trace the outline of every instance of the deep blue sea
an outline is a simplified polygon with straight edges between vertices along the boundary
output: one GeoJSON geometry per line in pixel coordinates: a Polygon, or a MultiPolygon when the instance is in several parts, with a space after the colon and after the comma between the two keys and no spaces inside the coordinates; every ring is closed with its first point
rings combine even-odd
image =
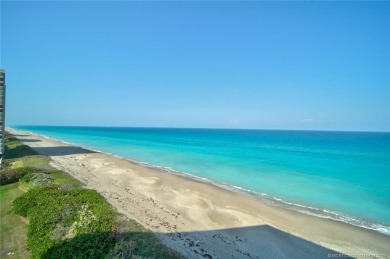
{"type": "Polygon", "coordinates": [[[30,132],[119,156],[158,167],[166,171],[190,175],[204,181],[210,181],[214,184],[235,191],[244,192],[271,204],[285,207],[321,217],[330,218],[378,231],[390,235],[390,133],[297,131],[253,130],[188,129],[148,128],[79,127],[18,126],[11,127],[30,132]]]}

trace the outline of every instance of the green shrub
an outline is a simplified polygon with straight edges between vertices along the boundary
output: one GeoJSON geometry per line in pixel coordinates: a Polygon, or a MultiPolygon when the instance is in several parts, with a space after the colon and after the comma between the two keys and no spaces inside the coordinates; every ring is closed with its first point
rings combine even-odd
{"type": "Polygon", "coordinates": [[[23,166],[25,167],[19,167],[14,169],[16,170],[20,173],[24,175],[34,173],[51,174],[53,171],[48,170],[40,168],[33,167],[27,166],[23,166]]]}
{"type": "Polygon", "coordinates": [[[18,181],[21,179],[27,182],[32,182],[34,186],[36,186],[54,181],[53,177],[51,177],[47,174],[49,174],[52,172],[47,170],[31,167],[21,167],[17,168],[13,168],[15,169],[7,168],[0,170],[0,185],[3,185],[13,183],[18,181]]]}
{"type": "MultiPolygon", "coordinates": [[[[52,247],[62,243],[69,239],[85,234],[111,232],[116,227],[115,218],[116,214],[109,205],[96,191],[83,189],[73,190],[65,190],[53,185],[33,188],[23,195],[14,200],[13,212],[28,218],[30,223],[28,229],[28,236],[27,247],[31,250],[33,258],[40,258],[52,247]]],[[[80,251],[88,251],[87,247],[80,247],[80,251]]],[[[96,239],[89,242],[96,243],[96,239]]],[[[86,246],[91,245],[87,241],[86,246]]]]}
{"type": "Polygon", "coordinates": [[[53,183],[54,182],[54,178],[47,174],[43,173],[31,173],[26,175],[21,179],[25,182],[31,183],[34,186],[38,186],[46,184],[53,183]]]}
{"type": "Polygon", "coordinates": [[[0,185],[3,185],[16,182],[22,177],[20,176],[19,176],[17,171],[12,169],[4,169],[0,171],[0,185]]]}
{"type": "Polygon", "coordinates": [[[64,258],[107,258],[110,250],[114,247],[117,240],[116,235],[111,232],[104,233],[97,233],[80,235],[72,239],[63,240],[63,241],[52,247],[48,251],[42,255],[42,258],[52,259],[57,258],[61,259],[64,258]]]}
{"type": "Polygon", "coordinates": [[[29,172],[27,171],[7,168],[5,169],[0,170],[0,185],[3,185],[12,183],[16,182],[29,172]]]}

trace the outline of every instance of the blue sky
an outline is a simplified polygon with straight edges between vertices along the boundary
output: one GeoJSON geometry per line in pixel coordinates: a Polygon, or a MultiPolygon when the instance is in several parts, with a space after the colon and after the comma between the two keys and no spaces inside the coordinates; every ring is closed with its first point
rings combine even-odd
{"type": "Polygon", "coordinates": [[[1,66],[7,72],[7,125],[71,125],[177,127],[337,130],[390,131],[390,2],[87,2],[21,2],[1,1],[1,66]]]}

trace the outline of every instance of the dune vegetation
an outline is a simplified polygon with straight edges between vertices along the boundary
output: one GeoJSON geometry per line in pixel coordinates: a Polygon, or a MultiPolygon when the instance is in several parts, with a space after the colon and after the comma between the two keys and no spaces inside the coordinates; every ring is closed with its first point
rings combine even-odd
{"type": "Polygon", "coordinates": [[[5,156],[3,162],[3,168],[0,172],[1,223],[0,227],[1,237],[1,252],[0,257],[11,255],[18,258],[160,258],[179,258],[182,257],[165,246],[150,232],[136,222],[121,215],[96,191],[83,188],[82,184],[65,172],[56,169],[50,165],[50,158],[39,154],[10,134],[7,134],[5,156]]]}

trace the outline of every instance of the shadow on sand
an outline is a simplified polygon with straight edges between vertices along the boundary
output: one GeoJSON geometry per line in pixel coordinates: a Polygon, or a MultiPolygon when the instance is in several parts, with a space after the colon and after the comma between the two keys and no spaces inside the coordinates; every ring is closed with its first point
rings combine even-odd
{"type": "MultiPolygon", "coordinates": [[[[165,243],[174,245],[181,254],[188,258],[326,258],[331,257],[350,258],[335,251],[280,230],[268,225],[263,225],[259,226],[255,226],[221,229],[199,231],[164,233],[158,232],[152,233],[165,243]]],[[[149,234],[142,232],[126,232],[120,233],[107,232],[103,233],[94,233],[77,236],[71,239],[67,239],[62,241],[57,245],[49,249],[41,258],[65,258],[64,255],[71,255],[72,258],[100,258],[104,257],[127,258],[133,258],[135,254],[147,258],[157,255],[153,254],[148,254],[148,244],[140,244],[135,240],[139,240],[139,236],[149,234]],[[126,254],[114,254],[122,252],[126,254]]],[[[96,153],[97,152],[75,146],[59,146],[57,147],[35,147],[34,150],[40,154],[48,156],[57,156],[96,153]]],[[[20,146],[20,152],[25,150],[26,155],[31,155],[27,146],[20,146]]],[[[30,142],[27,140],[21,140],[24,142],[30,142]]]]}
{"type": "Polygon", "coordinates": [[[97,153],[97,152],[75,146],[58,146],[54,147],[34,147],[33,149],[37,152],[42,155],[51,156],[56,156],[71,155],[82,154],[97,153]]]}
{"type": "MultiPolygon", "coordinates": [[[[236,228],[217,230],[187,232],[165,233],[153,233],[157,237],[170,243],[175,243],[178,251],[187,258],[326,258],[334,256],[345,258],[351,258],[336,251],[323,247],[319,245],[282,231],[267,225],[236,228]]],[[[88,255],[89,258],[95,258],[94,255],[123,258],[132,258],[135,254],[144,257],[149,257],[154,255],[147,252],[148,248],[138,244],[138,237],[146,233],[138,233],[128,232],[119,234],[108,232],[82,235],[76,237],[62,242],[56,246],[50,248],[42,258],[57,258],[57,255],[62,255],[70,251],[75,257],[88,255]],[[115,253],[120,253],[117,246],[118,241],[125,249],[124,254],[112,254],[115,253]],[[101,245],[95,242],[101,240],[101,245]],[[103,240],[111,240],[110,243],[103,240]],[[86,246],[80,246],[81,243],[86,246]]]]}
{"type": "Polygon", "coordinates": [[[22,137],[27,137],[31,135],[16,134],[12,134],[12,136],[17,137],[15,138],[22,137]]]}
{"type": "Polygon", "coordinates": [[[24,142],[24,143],[31,142],[41,142],[41,140],[33,139],[29,139],[17,138],[18,140],[24,142]]]}

